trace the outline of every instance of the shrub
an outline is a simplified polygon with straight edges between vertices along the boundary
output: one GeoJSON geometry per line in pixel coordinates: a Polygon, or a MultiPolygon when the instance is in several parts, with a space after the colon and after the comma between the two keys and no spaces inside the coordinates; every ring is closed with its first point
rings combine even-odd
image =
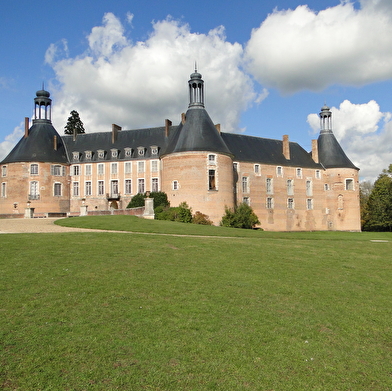
{"type": "Polygon", "coordinates": [[[231,208],[225,207],[225,214],[222,218],[220,225],[227,227],[240,228],[251,229],[255,227],[256,225],[260,223],[258,218],[256,214],[254,213],[252,208],[246,203],[243,203],[238,206],[231,208]]]}
{"type": "MultiPolygon", "coordinates": [[[[169,206],[170,204],[168,200],[167,195],[165,192],[151,192],[149,196],[149,197],[154,199],[154,209],[155,209],[160,206],[169,206]]],[[[145,202],[146,194],[148,193],[138,193],[132,198],[127,207],[128,208],[132,208],[144,206],[145,202]]]]}
{"type": "Polygon", "coordinates": [[[209,218],[208,216],[204,214],[199,211],[197,211],[194,215],[192,219],[192,223],[196,224],[205,225],[212,225],[213,223],[209,218]]]}
{"type": "Polygon", "coordinates": [[[167,220],[188,223],[192,223],[192,212],[186,202],[182,202],[178,207],[170,207],[161,205],[155,209],[155,219],[160,220],[167,220]]]}

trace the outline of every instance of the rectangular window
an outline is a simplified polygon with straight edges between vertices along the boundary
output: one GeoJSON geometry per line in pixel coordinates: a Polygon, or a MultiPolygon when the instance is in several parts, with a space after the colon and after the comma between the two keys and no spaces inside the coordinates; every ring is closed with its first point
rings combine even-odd
{"type": "Polygon", "coordinates": [[[235,162],[233,164],[233,170],[236,172],[238,172],[239,167],[239,163],[235,162]]]}
{"type": "Polygon", "coordinates": [[[3,166],[2,167],[2,177],[6,177],[7,175],[7,166],[5,165],[3,166]]]}
{"type": "Polygon", "coordinates": [[[177,180],[176,180],[172,182],[172,189],[174,190],[178,190],[179,187],[178,182],[177,180]]]}
{"type": "Polygon", "coordinates": [[[283,168],[281,166],[277,166],[276,168],[276,172],[277,176],[281,177],[282,175],[283,177],[283,168]]]}
{"type": "Polygon", "coordinates": [[[302,168],[297,168],[296,170],[296,174],[297,178],[302,178],[302,168]]]}
{"type": "Polygon", "coordinates": [[[73,182],[73,196],[79,196],[79,182],[73,182]]]}
{"type": "Polygon", "coordinates": [[[324,190],[327,191],[330,189],[329,186],[330,185],[326,183],[325,185],[324,183],[324,190]]]}
{"type": "Polygon", "coordinates": [[[242,177],[242,192],[244,193],[248,193],[249,191],[249,184],[248,177],[242,177]]]}
{"type": "Polygon", "coordinates": [[[307,202],[306,206],[307,204],[307,210],[312,210],[313,208],[313,199],[307,199],[306,203],[307,202]]]}
{"type": "Polygon", "coordinates": [[[144,193],[145,191],[145,182],[143,178],[139,178],[138,181],[138,193],[144,193]]]}
{"type": "Polygon", "coordinates": [[[111,174],[116,175],[118,172],[118,168],[117,163],[111,163],[111,174]]]}
{"type": "Polygon", "coordinates": [[[295,182],[291,179],[287,180],[287,194],[289,195],[293,195],[294,193],[294,187],[293,182],[295,182]]]}
{"type": "Polygon", "coordinates": [[[85,196],[91,196],[92,194],[92,190],[91,181],[86,181],[85,184],[85,196]]]}
{"type": "Polygon", "coordinates": [[[208,171],[209,179],[209,190],[216,190],[216,183],[215,170],[210,170],[208,171]]]}
{"type": "Polygon", "coordinates": [[[307,180],[306,183],[306,194],[307,196],[311,196],[313,195],[312,182],[311,180],[307,180]]]}
{"type": "Polygon", "coordinates": [[[125,174],[131,174],[132,172],[132,162],[125,162],[124,164],[124,168],[125,174]]]}
{"type": "Polygon", "coordinates": [[[132,181],[130,179],[126,179],[128,180],[125,180],[125,194],[132,194],[132,181]]]}
{"type": "Polygon", "coordinates": [[[61,183],[55,183],[54,186],[54,196],[61,196],[62,194],[62,190],[61,183]]]}
{"type": "Polygon", "coordinates": [[[248,204],[246,205],[250,205],[250,201],[249,197],[243,197],[243,203],[248,204]]]}
{"type": "Polygon", "coordinates": [[[216,163],[216,155],[212,154],[209,154],[208,157],[208,164],[213,165],[217,164],[216,163]]]}
{"type": "Polygon", "coordinates": [[[159,187],[158,178],[152,178],[152,184],[151,188],[152,192],[157,192],[159,191],[159,187]]]}
{"type": "Polygon", "coordinates": [[[92,174],[92,166],[91,164],[87,164],[86,166],[85,164],[85,175],[87,176],[91,176],[92,174]]]}
{"type": "Polygon", "coordinates": [[[30,200],[38,200],[39,198],[39,183],[36,181],[32,181],[31,183],[30,181],[29,199],[30,200]]]}
{"type": "Polygon", "coordinates": [[[75,176],[79,176],[80,174],[80,166],[78,165],[73,165],[72,168],[72,175],[75,176]]]}
{"type": "Polygon", "coordinates": [[[51,168],[51,175],[56,176],[63,176],[65,174],[62,166],[60,165],[52,165],[51,168]]]}
{"type": "Polygon", "coordinates": [[[255,164],[254,167],[254,171],[256,175],[260,174],[260,166],[259,164],[255,164]]]}
{"type": "Polygon", "coordinates": [[[118,197],[119,192],[118,181],[119,180],[115,180],[111,181],[111,193],[112,197],[118,197]]]}
{"type": "Polygon", "coordinates": [[[103,194],[104,196],[104,181],[100,180],[98,182],[98,195],[102,196],[103,194]]]}
{"type": "Polygon", "coordinates": [[[346,179],[345,182],[345,190],[354,190],[354,180],[352,179],[346,179]]]}
{"type": "Polygon", "coordinates": [[[138,173],[144,173],[145,171],[145,162],[143,161],[139,161],[138,164],[138,173]]]}
{"type": "Polygon", "coordinates": [[[151,172],[158,172],[158,160],[152,160],[151,163],[151,172]]]}
{"type": "Polygon", "coordinates": [[[272,178],[266,178],[266,190],[267,194],[272,194],[273,192],[273,182],[272,178]]]}
{"type": "Polygon", "coordinates": [[[39,173],[38,168],[38,164],[31,164],[30,167],[30,174],[33,175],[38,175],[39,173]]]}
{"type": "Polygon", "coordinates": [[[294,209],[294,199],[292,198],[288,198],[287,203],[287,208],[290,209],[294,209]]]}
{"type": "Polygon", "coordinates": [[[266,202],[266,208],[269,209],[273,209],[273,198],[271,197],[267,197],[266,202]]]}
{"type": "Polygon", "coordinates": [[[321,179],[321,171],[319,170],[315,170],[315,178],[317,179],[321,179]]]}
{"type": "Polygon", "coordinates": [[[6,184],[7,186],[6,182],[2,182],[1,187],[1,197],[5,198],[6,196],[6,184]]]}
{"type": "Polygon", "coordinates": [[[104,175],[104,165],[103,163],[99,163],[97,169],[97,171],[98,175],[104,175]]]}

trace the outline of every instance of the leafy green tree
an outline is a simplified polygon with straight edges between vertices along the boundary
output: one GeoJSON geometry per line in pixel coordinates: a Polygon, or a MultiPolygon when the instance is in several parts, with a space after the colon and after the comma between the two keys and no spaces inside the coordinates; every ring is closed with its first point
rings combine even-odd
{"type": "Polygon", "coordinates": [[[192,222],[192,209],[188,206],[186,202],[182,202],[178,207],[173,207],[165,206],[161,205],[155,208],[155,219],[160,220],[166,220],[179,222],[190,223],[192,222]]]}
{"type": "Polygon", "coordinates": [[[192,223],[194,224],[207,225],[212,225],[213,223],[209,218],[208,216],[204,214],[199,211],[198,211],[193,215],[192,219],[192,223]]]}
{"type": "Polygon", "coordinates": [[[77,111],[74,110],[70,112],[70,116],[67,121],[64,132],[66,134],[75,134],[73,133],[80,134],[85,133],[85,130],[82,122],[77,111]]]}
{"type": "Polygon", "coordinates": [[[368,201],[374,186],[372,182],[370,181],[364,181],[360,183],[360,203],[361,225],[363,230],[365,222],[368,218],[368,201]]]}
{"type": "Polygon", "coordinates": [[[392,231],[392,165],[390,165],[388,169],[383,171],[375,182],[373,189],[370,194],[366,205],[363,227],[364,230],[371,231],[392,231]]]}
{"type": "Polygon", "coordinates": [[[222,218],[220,225],[226,227],[241,228],[250,229],[254,228],[257,224],[261,224],[257,216],[249,205],[245,203],[241,203],[239,206],[232,208],[225,207],[225,214],[222,218]]]}

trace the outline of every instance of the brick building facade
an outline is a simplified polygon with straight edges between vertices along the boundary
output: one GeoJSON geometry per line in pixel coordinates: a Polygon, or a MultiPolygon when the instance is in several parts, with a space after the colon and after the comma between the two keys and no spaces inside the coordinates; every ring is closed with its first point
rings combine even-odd
{"type": "Polygon", "coordinates": [[[290,142],[287,135],[278,140],[221,132],[219,125],[214,125],[204,106],[204,83],[200,74],[195,71],[188,82],[189,94],[189,106],[179,125],[174,125],[167,119],[162,127],[130,130],[124,130],[113,124],[111,132],[79,134],[60,136],[51,124],[51,100],[48,91],[41,90],[36,93],[34,119],[31,127],[26,123],[25,135],[1,163],[0,214],[22,213],[27,204],[34,208],[36,213],[77,213],[84,204],[91,210],[124,209],[135,194],[147,191],[165,191],[173,207],[185,201],[194,210],[207,214],[215,224],[219,224],[226,206],[231,207],[242,202],[249,203],[259,218],[261,227],[266,230],[277,231],[316,230],[360,230],[359,182],[357,169],[345,154],[332,132],[331,111],[325,105],[320,112],[320,136],[312,142],[312,151],[308,152],[296,143],[290,142]]]}

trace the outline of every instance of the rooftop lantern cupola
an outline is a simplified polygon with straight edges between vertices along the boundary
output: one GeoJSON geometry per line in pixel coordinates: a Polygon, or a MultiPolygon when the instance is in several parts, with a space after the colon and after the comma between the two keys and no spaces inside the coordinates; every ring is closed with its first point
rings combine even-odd
{"type": "Polygon", "coordinates": [[[195,68],[195,72],[191,74],[190,79],[188,82],[189,86],[189,100],[190,98],[189,108],[204,108],[204,82],[202,79],[202,75],[196,71],[198,70],[196,69],[195,68]]]}
{"type": "Polygon", "coordinates": [[[42,90],[37,91],[36,94],[36,98],[34,98],[35,107],[34,110],[34,116],[33,123],[36,121],[40,121],[51,122],[51,104],[52,100],[50,98],[50,93],[42,88],[42,90]]]}
{"type": "Polygon", "coordinates": [[[327,133],[332,132],[332,112],[331,112],[329,107],[325,104],[321,109],[321,111],[319,115],[320,117],[320,123],[321,133],[327,133]]]}

